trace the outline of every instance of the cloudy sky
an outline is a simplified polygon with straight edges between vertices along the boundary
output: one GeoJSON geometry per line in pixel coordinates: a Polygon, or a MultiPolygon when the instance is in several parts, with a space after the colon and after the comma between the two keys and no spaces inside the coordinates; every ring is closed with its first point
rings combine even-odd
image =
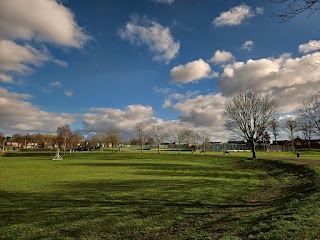
{"type": "Polygon", "coordinates": [[[103,131],[113,125],[129,133],[133,125],[138,122],[171,124],[177,122],[183,122],[197,129],[204,129],[209,132],[212,140],[226,140],[228,136],[223,129],[222,113],[225,101],[241,89],[252,88],[262,89],[279,98],[283,118],[294,110],[305,97],[320,90],[320,69],[313,66],[320,62],[319,52],[320,48],[320,14],[315,14],[308,18],[306,13],[282,24],[273,14],[279,12],[285,6],[268,1],[204,0],[110,0],[106,1],[36,0],[1,0],[0,8],[0,131],[9,135],[15,133],[55,133],[58,126],[69,124],[73,130],[86,134],[103,131]]]}

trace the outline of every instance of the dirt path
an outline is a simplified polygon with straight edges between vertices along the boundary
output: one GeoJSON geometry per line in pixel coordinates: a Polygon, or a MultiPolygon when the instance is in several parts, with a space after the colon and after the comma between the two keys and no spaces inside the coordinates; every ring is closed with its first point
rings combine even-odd
{"type": "Polygon", "coordinates": [[[285,160],[289,161],[303,164],[307,164],[315,166],[320,166],[320,161],[316,160],[305,159],[301,158],[292,158],[278,157],[277,159],[281,160],[285,160]]]}

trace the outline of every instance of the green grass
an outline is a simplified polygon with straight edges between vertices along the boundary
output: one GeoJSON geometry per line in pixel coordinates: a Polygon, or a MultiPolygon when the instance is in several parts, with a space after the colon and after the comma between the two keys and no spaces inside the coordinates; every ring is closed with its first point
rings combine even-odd
{"type": "Polygon", "coordinates": [[[50,161],[53,153],[22,153],[10,154],[0,157],[0,239],[315,239],[320,238],[320,168],[303,166],[279,161],[262,160],[246,161],[246,154],[232,154],[224,157],[219,154],[203,155],[186,153],[179,155],[175,153],[158,154],[150,153],[139,154],[135,153],[125,153],[117,154],[93,152],[94,153],[80,153],[64,156],[64,161],[50,161]]]}

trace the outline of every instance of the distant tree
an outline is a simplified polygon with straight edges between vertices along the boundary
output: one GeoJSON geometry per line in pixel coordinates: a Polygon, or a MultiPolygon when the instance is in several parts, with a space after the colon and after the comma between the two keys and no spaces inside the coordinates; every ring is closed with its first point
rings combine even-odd
{"type": "Polygon", "coordinates": [[[303,135],[304,136],[304,140],[307,141],[308,145],[308,148],[311,149],[311,139],[314,132],[313,129],[311,122],[305,119],[301,119],[298,124],[299,125],[299,129],[303,135]]]}
{"type": "Polygon", "coordinates": [[[302,119],[310,124],[313,130],[314,134],[320,137],[320,91],[319,91],[308,98],[302,102],[300,109],[299,108],[298,113],[302,119]]]}
{"type": "Polygon", "coordinates": [[[1,132],[0,133],[0,145],[1,143],[2,150],[4,150],[6,138],[4,134],[1,132]]]}
{"type": "Polygon", "coordinates": [[[157,124],[152,126],[151,126],[150,130],[150,134],[154,141],[157,146],[158,152],[159,155],[160,153],[160,146],[163,141],[168,137],[168,133],[165,128],[164,126],[157,124]]]}
{"type": "Polygon", "coordinates": [[[72,134],[72,132],[69,126],[69,125],[66,124],[57,128],[57,137],[58,143],[61,148],[62,145],[64,154],[65,155],[66,148],[67,146],[68,140],[72,134]]]}
{"type": "Polygon", "coordinates": [[[82,135],[80,134],[71,133],[67,140],[67,143],[70,150],[70,155],[72,151],[73,150],[78,147],[78,143],[79,145],[84,139],[82,135]]]}
{"type": "Polygon", "coordinates": [[[178,146],[179,155],[181,152],[180,150],[182,143],[186,143],[188,136],[189,132],[190,134],[190,129],[187,125],[180,123],[172,127],[170,131],[170,134],[174,141],[178,146]]]}
{"type": "Polygon", "coordinates": [[[294,146],[294,138],[295,136],[294,135],[298,132],[299,128],[298,130],[298,124],[297,120],[293,119],[290,119],[286,121],[284,126],[284,130],[289,134],[289,138],[291,141],[291,145],[293,149],[294,146]]]}
{"type": "Polygon", "coordinates": [[[17,133],[13,135],[12,134],[11,142],[15,142],[16,143],[20,146],[23,146],[25,141],[24,135],[17,133]]]}
{"type": "Polygon", "coordinates": [[[103,151],[103,146],[106,142],[107,137],[107,133],[103,132],[97,132],[88,142],[89,146],[93,148],[95,148],[99,146],[101,151],[103,151]]]}
{"type": "Polygon", "coordinates": [[[280,126],[277,120],[276,119],[272,119],[272,121],[270,123],[270,128],[274,138],[275,143],[278,145],[277,140],[278,135],[279,137],[280,126]]]}
{"type": "Polygon", "coordinates": [[[131,139],[127,142],[131,145],[140,145],[140,143],[139,139],[133,138],[131,139]]]}
{"type": "Polygon", "coordinates": [[[138,141],[140,146],[141,146],[141,154],[143,151],[143,147],[147,141],[149,136],[149,131],[146,124],[143,122],[142,122],[135,124],[133,127],[133,133],[135,137],[138,141]]]}
{"type": "Polygon", "coordinates": [[[46,134],[48,135],[43,135],[44,140],[44,144],[43,142],[45,148],[51,148],[55,146],[57,143],[58,145],[57,137],[56,135],[46,134]]]}
{"type": "Polygon", "coordinates": [[[284,22],[289,20],[304,12],[308,12],[308,16],[312,15],[316,12],[320,10],[320,0],[271,0],[271,2],[283,4],[285,4],[285,6],[279,13],[275,13],[275,16],[280,17],[282,20],[284,22]]]}
{"type": "Polygon", "coordinates": [[[45,138],[43,134],[39,133],[35,134],[33,134],[32,137],[32,142],[36,144],[38,145],[36,146],[42,146],[44,147],[45,138]]]}
{"type": "Polygon", "coordinates": [[[109,128],[106,134],[106,142],[107,144],[111,144],[112,148],[112,152],[114,153],[114,150],[116,146],[120,143],[121,137],[119,129],[113,126],[109,128]]]}
{"type": "Polygon", "coordinates": [[[278,101],[273,97],[269,94],[264,93],[260,90],[247,90],[234,95],[230,101],[226,103],[224,114],[225,120],[225,127],[232,132],[238,136],[246,140],[250,144],[252,153],[252,158],[256,159],[256,152],[255,148],[261,129],[266,129],[267,127],[278,112],[278,101]]]}
{"type": "Polygon", "coordinates": [[[202,146],[202,150],[204,154],[206,154],[207,148],[207,146],[210,141],[209,135],[205,130],[201,130],[199,133],[199,140],[202,146]]]}

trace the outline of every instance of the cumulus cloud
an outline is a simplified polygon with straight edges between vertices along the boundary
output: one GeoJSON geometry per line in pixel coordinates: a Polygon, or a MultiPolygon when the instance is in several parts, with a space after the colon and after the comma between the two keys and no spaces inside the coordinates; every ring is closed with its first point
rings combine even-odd
{"type": "Polygon", "coordinates": [[[70,114],[58,113],[50,113],[45,111],[38,107],[33,105],[29,102],[25,101],[33,96],[26,94],[21,94],[13,92],[9,92],[1,87],[0,90],[0,129],[6,133],[27,132],[37,132],[52,133],[56,132],[58,127],[64,124],[72,124],[75,120],[76,116],[70,114]]]}
{"type": "Polygon", "coordinates": [[[36,0],[14,0],[16,1],[8,0],[2,0],[0,3],[0,36],[14,39],[29,40],[27,41],[36,40],[42,42],[51,42],[60,45],[80,48],[89,38],[78,25],[72,12],[57,1],[53,0],[44,0],[40,1],[36,0]]]}
{"type": "Polygon", "coordinates": [[[312,40],[308,42],[309,43],[299,45],[299,52],[304,54],[309,53],[316,51],[319,51],[320,49],[320,41],[312,40]]]}
{"type": "Polygon", "coordinates": [[[64,94],[66,95],[64,96],[71,97],[73,96],[73,92],[69,90],[65,90],[64,94]]]}
{"type": "Polygon", "coordinates": [[[254,10],[250,7],[244,4],[232,8],[228,11],[224,12],[221,13],[219,17],[215,18],[212,22],[213,25],[217,27],[228,26],[235,26],[239,25],[245,21],[245,20],[254,16],[258,14],[262,14],[263,12],[263,8],[257,8],[254,10]]]}
{"type": "Polygon", "coordinates": [[[49,86],[54,87],[61,87],[62,85],[62,83],[58,81],[54,81],[56,82],[51,82],[49,85],[49,86]]]}
{"type": "Polygon", "coordinates": [[[280,99],[282,111],[287,112],[294,110],[308,94],[313,93],[320,87],[320,81],[319,77],[320,73],[320,68],[315,68],[311,67],[318,62],[318,55],[315,53],[298,58],[294,58],[289,54],[285,54],[277,58],[265,58],[254,60],[251,59],[246,62],[236,62],[225,66],[218,83],[221,91],[224,96],[230,96],[242,89],[254,88],[258,89],[262,89],[270,92],[280,99]]]}
{"type": "Polygon", "coordinates": [[[211,140],[215,140],[218,141],[223,140],[227,140],[228,137],[225,132],[223,125],[223,114],[226,98],[219,93],[218,94],[200,95],[190,98],[186,99],[175,104],[172,108],[176,110],[180,111],[181,115],[179,116],[179,120],[189,124],[197,130],[206,130],[210,135],[211,140]]]}
{"type": "Polygon", "coordinates": [[[178,102],[184,101],[199,94],[201,92],[197,91],[188,91],[184,94],[175,92],[173,93],[167,94],[165,99],[164,101],[163,108],[166,108],[174,106],[172,105],[178,102]]]}
{"type": "Polygon", "coordinates": [[[149,124],[156,123],[160,122],[161,120],[153,117],[154,113],[153,109],[149,106],[137,105],[128,105],[124,110],[109,108],[93,108],[89,109],[90,113],[84,114],[81,116],[83,123],[85,132],[103,132],[110,127],[115,127],[119,128],[122,133],[126,135],[131,132],[134,125],[139,122],[145,122],[149,124]]]}
{"type": "Polygon", "coordinates": [[[202,59],[199,59],[188,63],[184,65],[180,65],[175,67],[170,70],[171,80],[171,82],[173,82],[188,83],[193,82],[206,78],[216,77],[217,75],[218,74],[213,71],[212,72],[210,65],[202,59]]]}
{"type": "Polygon", "coordinates": [[[55,63],[61,66],[66,66],[65,62],[54,58],[51,54],[45,47],[42,51],[38,50],[31,46],[27,44],[23,46],[19,45],[14,42],[10,40],[0,40],[0,81],[10,83],[14,83],[11,74],[17,75],[18,74],[23,75],[28,74],[34,70],[31,66],[36,67],[42,66],[46,62],[50,61],[55,63]]]}
{"type": "Polygon", "coordinates": [[[243,44],[241,48],[241,49],[249,51],[251,51],[253,47],[254,43],[253,41],[249,40],[244,43],[243,44]]]}
{"type": "Polygon", "coordinates": [[[213,62],[217,64],[225,63],[230,62],[235,60],[235,58],[232,54],[231,52],[217,50],[214,55],[210,60],[210,62],[213,62]]]}
{"type": "Polygon", "coordinates": [[[9,83],[14,83],[14,82],[11,76],[6,75],[4,74],[0,74],[0,82],[9,83]]]}
{"type": "MultiPolygon", "coordinates": [[[[6,73],[7,72],[11,72],[23,74],[30,72],[31,68],[26,65],[40,66],[46,61],[47,61],[51,58],[47,54],[43,53],[28,45],[22,46],[18,45],[12,41],[6,40],[0,40],[0,72],[6,73]]],[[[7,76],[7,81],[8,79],[10,83],[10,76],[3,74],[3,75],[7,76]]]]}
{"type": "Polygon", "coordinates": [[[150,51],[154,54],[153,60],[160,61],[168,62],[174,58],[178,54],[180,47],[180,42],[174,40],[174,39],[169,28],[165,27],[158,23],[154,21],[149,20],[145,18],[141,19],[138,17],[132,17],[131,21],[127,22],[125,26],[119,30],[119,36],[125,40],[129,40],[132,45],[144,45],[148,47],[150,51]]]}

